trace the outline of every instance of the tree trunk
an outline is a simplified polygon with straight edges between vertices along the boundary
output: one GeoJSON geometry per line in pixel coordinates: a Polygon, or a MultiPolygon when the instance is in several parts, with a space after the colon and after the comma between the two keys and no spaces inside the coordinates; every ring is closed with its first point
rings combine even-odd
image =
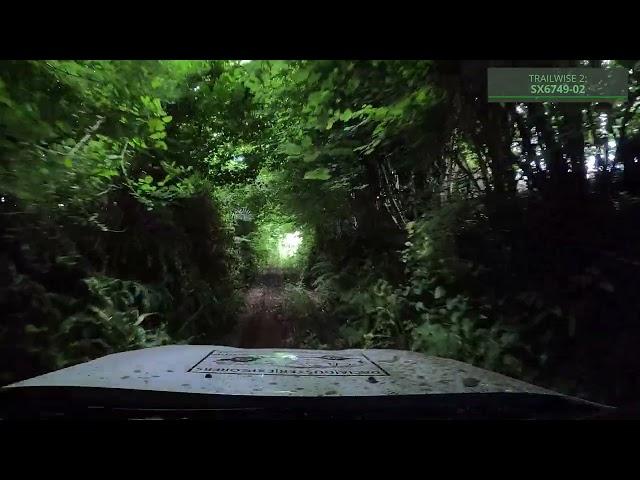
{"type": "Polygon", "coordinates": [[[581,104],[564,104],[560,109],[564,116],[564,120],[561,127],[561,135],[566,139],[564,143],[564,152],[571,165],[572,175],[570,176],[573,180],[572,185],[576,193],[580,195],[586,193],[586,175],[587,173],[584,158],[585,138],[584,140],[582,109],[586,106],[581,104]]]}
{"type": "Polygon", "coordinates": [[[500,106],[491,104],[487,110],[487,123],[484,127],[486,134],[487,147],[493,179],[494,191],[499,194],[515,191],[515,179],[512,168],[515,160],[511,149],[511,128],[508,116],[507,111],[500,106]]]}
{"type": "Polygon", "coordinates": [[[567,169],[567,165],[562,156],[562,152],[561,147],[557,140],[549,119],[547,111],[543,104],[537,104],[531,103],[529,109],[531,116],[532,122],[536,128],[540,145],[544,145],[544,157],[547,170],[549,173],[549,179],[552,192],[554,194],[560,193],[566,180],[567,169]]]}

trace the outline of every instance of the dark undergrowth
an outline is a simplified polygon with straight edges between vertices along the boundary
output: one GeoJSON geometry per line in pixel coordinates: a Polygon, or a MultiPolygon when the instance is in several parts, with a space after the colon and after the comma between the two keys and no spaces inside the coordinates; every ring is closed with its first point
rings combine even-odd
{"type": "Polygon", "coordinates": [[[639,224],[640,208],[636,199],[625,194],[612,199],[593,195],[573,204],[524,197],[504,205],[493,205],[493,211],[480,202],[462,202],[435,210],[409,226],[408,242],[393,255],[387,244],[376,253],[362,248],[359,258],[346,246],[349,256],[319,257],[308,272],[307,285],[314,287],[322,308],[306,316],[311,320],[301,344],[319,347],[409,348],[426,353],[462,360],[567,393],[614,404],[629,402],[640,395],[640,361],[633,351],[640,340],[640,302],[634,291],[640,280],[639,224]],[[403,273],[398,276],[398,265],[403,265],[403,273]]]}

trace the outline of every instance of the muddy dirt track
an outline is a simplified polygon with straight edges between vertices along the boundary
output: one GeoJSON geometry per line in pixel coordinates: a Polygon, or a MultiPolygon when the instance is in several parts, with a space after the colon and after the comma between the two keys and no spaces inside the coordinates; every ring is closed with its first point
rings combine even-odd
{"type": "Polygon", "coordinates": [[[248,289],[245,295],[245,307],[239,318],[238,325],[229,339],[228,344],[244,348],[275,348],[292,347],[294,331],[294,319],[286,318],[283,307],[285,297],[283,272],[277,269],[269,269],[260,274],[253,286],[248,289]]]}

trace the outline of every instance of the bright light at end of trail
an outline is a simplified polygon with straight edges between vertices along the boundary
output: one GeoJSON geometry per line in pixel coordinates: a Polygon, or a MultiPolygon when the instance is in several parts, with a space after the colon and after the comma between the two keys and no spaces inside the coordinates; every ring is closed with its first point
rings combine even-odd
{"type": "Polygon", "coordinates": [[[295,230],[295,232],[286,234],[283,236],[278,245],[279,254],[281,258],[288,258],[295,255],[302,242],[301,232],[295,230]]]}

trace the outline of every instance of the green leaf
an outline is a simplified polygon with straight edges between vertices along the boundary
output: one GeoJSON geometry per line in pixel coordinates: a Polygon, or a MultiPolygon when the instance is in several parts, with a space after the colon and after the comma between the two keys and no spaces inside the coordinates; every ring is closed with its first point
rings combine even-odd
{"type": "Polygon", "coordinates": [[[30,334],[34,334],[46,331],[49,329],[46,327],[38,327],[32,324],[27,324],[24,329],[25,333],[30,334]]]}
{"type": "Polygon", "coordinates": [[[273,73],[277,73],[281,71],[287,67],[287,62],[282,60],[276,60],[271,62],[270,61],[270,65],[273,73]]]}
{"type": "Polygon", "coordinates": [[[110,178],[118,175],[118,171],[114,169],[106,169],[98,172],[97,175],[101,177],[110,178]]]}
{"type": "Polygon", "coordinates": [[[517,334],[513,332],[504,332],[501,337],[501,341],[503,345],[510,345],[516,342],[518,338],[517,334]]]}
{"type": "Polygon", "coordinates": [[[291,143],[287,143],[282,147],[281,151],[286,154],[290,156],[296,156],[301,155],[302,151],[302,148],[298,145],[291,143]]]}
{"type": "Polygon", "coordinates": [[[439,299],[443,297],[446,293],[446,291],[443,287],[439,286],[435,289],[434,293],[434,297],[435,299],[439,299]]]}
{"type": "Polygon", "coordinates": [[[349,81],[347,85],[347,87],[348,91],[352,92],[359,86],[360,82],[360,81],[358,78],[352,77],[349,81]]]}
{"type": "Polygon", "coordinates": [[[311,106],[315,106],[319,105],[322,101],[323,97],[323,92],[321,91],[317,91],[312,93],[311,93],[308,98],[308,102],[311,106]]]}
{"type": "Polygon", "coordinates": [[[144,320],[146,318],[149,316],[158,314],[156,312],[152,312],[150,313],[146,313],[139,315],[135,323],[133,324],[136,326],[140,325],[144,320]]]}
{"type": "Polygon", "coordinates": [[[156,118],[152,118],[147,121],[147,123],[150,131],[154,132],[155,131],[160,131],[164,130],[164,124],[160,119],[156,118]]]}
{"type": "Polygon", "coordinates": [[[319,151],[315,151],[315,152],[307,154],[303,157],[303,161],[308,163],[316,160],[320,154],[320,152],[319,151]]]}
{"type": "Polygon", "coordinates": [[[159,131],[161,132],[157,132],[151,135],[150,134],[150,138],[155,139],[162,139],[166,137],[166,132],[164,131],[159,131]]]}
{"type": "Polygon", "coordinates": [[[309,76],[309,71],[307,68],[303,68],[299,70],[293,75],[293,80],[298,83],[304,82],[309,76]]]}
{"type": "Polygon", "coordinates": [[[163,108],[162,110],[161,102],[159,98],[155,98],[153,101],[153,105],[155,108],[156,113],[160,113],[158,114],[164,113],[163,108]]]}
{"type": "Polygon", "coordinates": [[[150,176],[148,175],[144,177],[143,180],[144,183],[149,184],[153,182],[153,178],[150,176]]]}
{"type": "Polygon", "coordinates": [[[302,140],[301,144],[303,148],[310,148],[312,145],[312,140],[309,136],[305,136],[302,140]]]}
{"type": "Polygon", "coordinates": [[[427,93],[426,89],[420,89],[416,95],[416,100],[421,103],[422,102],[424,102],[427,98],[427,93]]]}
{"type": "Polygon", "coordinates": [[[353,149],[349,148],[332,148],[327,151],[330,155],[335,156],[349,156],[353,155],[353,149]]]}
{"type": "Polygon", "coordinates": [[[450,310],[454,309],[458,302],[457,298],[454,297],[454,298],[447,299],[446,303],[446,307],[449,311],[450,310]]]}
{"type": "Polygon", "coordinates": [[[67,168],[71,168],[73,165],[72,159],[68,157],[66,158],[65,158],[63,163],[67,168]]]}
{"type": "Polygon", "coordinates": [[[353,114],[353,113],[350,108],[341,113],[340,119],[344,122],[349,121],[351,118],[353,114]]]}
{"type": "Polygon", "coordinates": [[[167,123],[171,122],[171,121],[173,117],[169,115],[167,116],[162,117],[162,121],[165,123],[167,123]]]}
{"type": "Polygon", "coordinates": [[[304,179],[309,180],[327,180],[331,178],[331,175],[328,169],[323,167],[305,172],[304,179]]]}

